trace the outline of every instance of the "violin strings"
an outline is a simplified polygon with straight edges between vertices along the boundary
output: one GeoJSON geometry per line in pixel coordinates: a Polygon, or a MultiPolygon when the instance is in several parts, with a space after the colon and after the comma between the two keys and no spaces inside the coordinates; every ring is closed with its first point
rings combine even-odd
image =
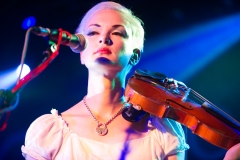
{"type": "MultiPolygon", "coordinates": [[[[230,120],[235,122],[235,125],[236,123],[239,127],[240,123],[225,112],[212,103],[201,95],[194,90],[190,88],[183,86],[179,86],[176,88],[181,89],[186,93],[187,91],[191,91],[189,92],[193,94],[190,95],[197,100],[201,103],[200,105],[205,102],[209,103],[212,107],[213,108],[219,112],[226,117],[228,118],[226,119],[232,119],[230,120]]],[[[185,96],[188,97],[189,95],[185,96]]]]}
{"type": "Polygon", "coordinates": [[[191,92],[198,97],[194,97],[197,98],[198,100],[198,98],[203,100],[207,102],[213,106],[213,108],[214,108],[219,111],[221,112],[226,116],[233,121],[234,121],[239,124],[240,123],[225,112],[212,103],[208,100],[192,89],[191,88],[191,92]]]}
{"type": "Polygon", "coordinates": [[[192,89],[191,88],[191,92],[195,95],[200,99],[203,101],[201,102],[207,102],[215,107],[217,107],[208,100],[198,93],[192,89]]]}
{"type": "Polygon", "coordinates": [[[192,96],[196,99],[202,103],[206,100],[204,100],[204,97],[203,97],[192,89],[190,87],[190,93],[192,93],[191,96],[192,96]]]}
{"type": "MultiPolygon", "coordinates": [[[[212,104],[212,107],[216,109],[217,110],[218,110],[224,114],[228,117],[237,122],[237,121],[230,116],[225,112],[219,108],[211,102],[205,98],[197,92],[191,88],[189,88],[191,93],[194,94],[192,96],[202,103],[206,102],[210,104],[211,106],[212,104]]],[[[185,87],[181,86],[180,86],[177,88],[186,89],[185,87]]]]}

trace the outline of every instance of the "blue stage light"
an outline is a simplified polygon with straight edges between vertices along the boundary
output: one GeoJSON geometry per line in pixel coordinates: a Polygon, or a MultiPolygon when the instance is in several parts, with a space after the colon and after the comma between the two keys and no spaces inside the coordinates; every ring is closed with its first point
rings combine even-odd
{"type": "Polygon", "coordinates": [[[16,82],[17,78],[15,71],[16,70],[7,70],[9,71],[1,72],[0,75],[0,89],[8,89],[13,86],[16,82]]]}
{"type": "MultiPolygon", "coordinates": [[[[20,71],[21,67],[20,65],[16,70],[16,68],[14,69],[3,72],[0,73],[0,89],[8,89],[14,86],[16,83],[19,76],[20,71]]],[[[26,65],[24,63],[23,67],[22,72],[20,79],[22,78],[30,72],[30,68],[26,65]]]]}
{"type": "Polygon", "coordinates": [[[161,72],[168,75],[169,77],[173,77],[182,81],[185,81],[193,76],[215,59],[240,40],[240,13],[233,15],[208,22],[188,27],[188,28],[171,32],[164,35],[157,36],[156,38],[148,41],[145,46],[145,51],[142,56],[145,61],[140,61],[138,67],[150,70],[161,72]]]}
{"type": "Polygon", "coordinates": [[[23,21],[22,26],[23,29],[27,29],[35,25],[36,23],[36,19],[32,16],[31,16],[27,18],[23,21]]]}

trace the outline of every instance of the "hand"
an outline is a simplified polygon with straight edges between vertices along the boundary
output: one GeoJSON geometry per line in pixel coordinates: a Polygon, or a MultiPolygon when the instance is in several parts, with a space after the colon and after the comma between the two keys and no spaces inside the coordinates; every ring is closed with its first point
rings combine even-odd
{"type": "Polygon", "coordinates": [[[174,93],[180,93],[179,90],[184,91],[184,92],[188,91],[188,88],[183,82],[175,80],[176,79],[171,78],[167,78],[164,80],[164,84],[166,88],[174,93]]]}
{"type": "Polygon", "coordinates": [[[240,143],[239,143],[235,145],[228,150],[225,155],[224,160],[240,160],[240,143]]]}

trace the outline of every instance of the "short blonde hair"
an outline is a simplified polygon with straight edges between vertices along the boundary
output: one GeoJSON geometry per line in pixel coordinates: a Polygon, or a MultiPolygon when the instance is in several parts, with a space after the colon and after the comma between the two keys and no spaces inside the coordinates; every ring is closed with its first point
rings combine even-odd
{"type": "Polygon", "coordinates": [[[84,34],[84,30],[87,22],[94,13],[101,10],[108,9],[116,10],[117,11],[123,16],[124,20],[126,20],[127,24],[127,28],[128,27],[131,29],[132,33],[132,37],[133,43],[132,43],[134,48],[138,48],[141,52],[143,51],[144,39],[144,35],[143,22],[137,17],[133,14],[131,10],[115,2],[108,1],[106,2],[101,2],[92,7],[84,16],[80,23],[78,29],[77,27],[76,33],[84,34]]]}

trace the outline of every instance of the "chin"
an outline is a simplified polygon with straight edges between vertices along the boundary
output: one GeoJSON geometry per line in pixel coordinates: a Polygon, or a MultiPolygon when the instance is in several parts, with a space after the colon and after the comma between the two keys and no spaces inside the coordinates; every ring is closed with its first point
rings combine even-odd
{"type": "Polygon", "coordinates": [[[113,62],[107,58],[103,57],[100,57],[96,59],[95,62],[96,63],[106,65],[112,65],[115,63],[113,62]]]}

